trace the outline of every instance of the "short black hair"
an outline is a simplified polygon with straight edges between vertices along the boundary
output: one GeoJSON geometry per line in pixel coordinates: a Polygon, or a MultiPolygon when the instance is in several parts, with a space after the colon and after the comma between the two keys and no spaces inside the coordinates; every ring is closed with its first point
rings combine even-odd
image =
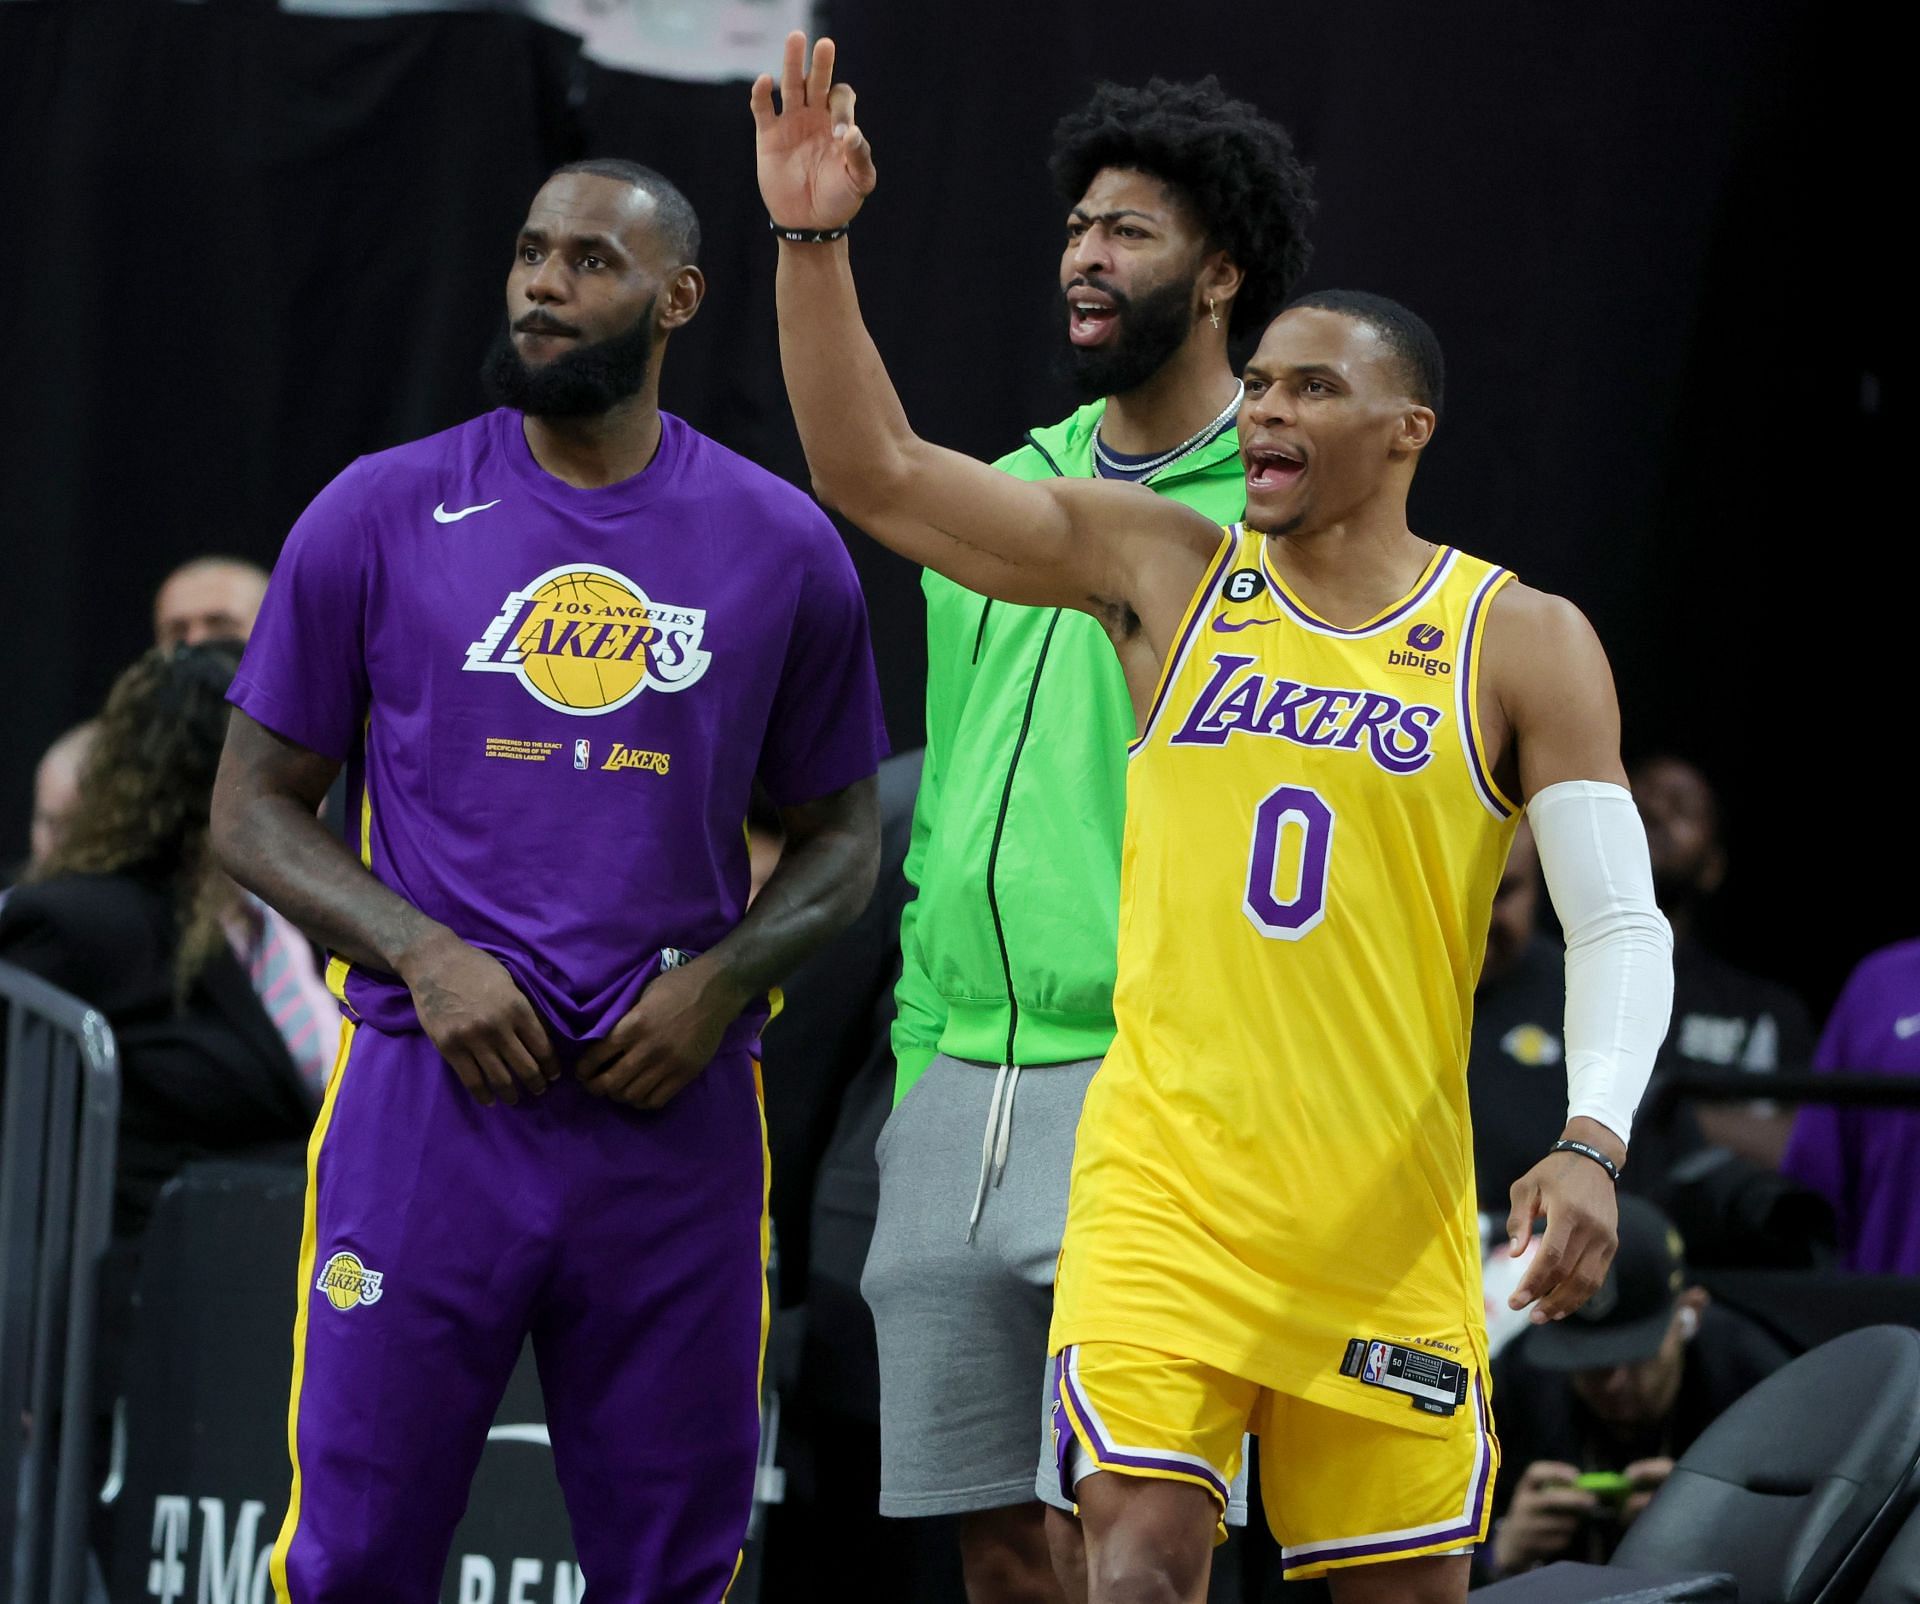
{"type": "Polygon", "coordinates": [[[620,180],[645,192],[654,200],[656,208],[655,224],[669,248],[684,266],[698,262],[701,239],[700,225],[694,208],[677,186],[654,169],[622,157],[598,157],[571,162],[556,168],[549,178],[578,173],[620,180]]]}
{"type": "Polygon", "coordinates": [[[1400,363],[1413,398],[1439,415],[1442,409],[1444,389],[1444,361],[1439,341],[1430,326],[1413,311],[1388,297],[1357,290],[1331,289],[1307,293],[1292,300],[1285,310],[1300,308],[1324,309],[1345,315],[1372,328],[1389,346],[1400,363]]]}
{"type": "Polygon", "coordinates": [[[1211,74],[1194,84],[1154,78],[1141,88],[1102,82],[1084,107],[1064,117],[1056,127],[1050,167],[1058,192],[1070,204],[1078,202],[1101,169],[1118,168],[1141,171],[1174,188],[1191,205],[1210,241],[1227,252],[1245,275],[1231,312],[1230,337],[1238,339],[1263,328],[1292,291],[1311,257],[1306,227],[1314,207],[1311,170],[1297,158],[1289,132],[1248,103],[1229,97],[1211,74]]]}

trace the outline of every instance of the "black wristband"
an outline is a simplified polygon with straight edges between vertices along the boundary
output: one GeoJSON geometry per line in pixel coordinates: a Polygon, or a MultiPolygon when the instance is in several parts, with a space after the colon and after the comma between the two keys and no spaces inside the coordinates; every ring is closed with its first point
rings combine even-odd
{"type": "Polygon", "coordinates": [[[834,241],[847,236],[850,231],[850,223],[829,229],[794,229],[785,227],[770,217],[768,221],[770,231],[783,241],[794,243],[822,243],[834,241]]]}
{"type": "Polygon", "coordinates": [[[1619,1169],[1614,1162],[1598,1149],[1578,1141],[1563,1139],[1552,1145],[1551,1152],[1573,1152],[1591,1160],[1603,1168],[1609,1177],[1617,1186],[1620,1179],[1619,1169]]]}

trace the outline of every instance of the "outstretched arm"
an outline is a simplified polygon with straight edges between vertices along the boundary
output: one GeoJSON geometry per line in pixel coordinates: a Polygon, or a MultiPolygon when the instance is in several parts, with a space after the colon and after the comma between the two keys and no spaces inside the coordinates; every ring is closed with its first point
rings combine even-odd
{"type": "MultiPolygon", "coordinates": [[[[915,436],[859,312],[845,238],[823,243],[781,243],[777,279],[781,353],[789,396],[817,494],[885,545],[977,592],[1020,604],[1073,606],[1117,623],[1138,610],[1140,595],[1171,595],[1169,632],[1220,542],[1220,530],[1200,514],[1138,487],[1089,481],[1022,482],[915,436]]],[[[833,230],[850,222],[876,183],[871,148],[854,119],[853,90],[833,83],[834,43],[818,40],[809,72],[804,70],[805,37],[795,32],[787,38],[777,113],[771,76],[761,76],[752,91],[761,192],[775,223],[792,230],[833,230]]]]}
{"type": "MultiPolygon", "coordinates": [[[[1567,601],[1513,584],[1497,598],[1489,616],[1484,670],[1509,747],[1508,771],[1518,775],[1553,903],[1566,935],[1568,1117],[1562,1136],[1625,1166],[1632,1118],[1666,1029],[1672,996],[1671,934],[1655,903],[1644,828],[1628,792],[1619,753],[1619,711],[1609,664],[1589,622],[1567,601]]],[[[1570,1314],[1597,1289],[1614,1254],[1617,1220],[1613,1185],[1600,1165],[1577,1151],[1549,1153],[1513,1186],[1509,1229],[1516,1253],[1523,1248],[1535,1215],[1545,1215],[1548,1229],[1535,1261],[1512,1298],[1515,1307],[1537,1298],[1535,1322],[1570,1314]]]]}

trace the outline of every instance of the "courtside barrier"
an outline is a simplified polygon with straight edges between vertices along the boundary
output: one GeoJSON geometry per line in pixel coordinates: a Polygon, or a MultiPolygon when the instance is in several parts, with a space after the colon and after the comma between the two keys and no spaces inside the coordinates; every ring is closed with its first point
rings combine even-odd
{"type": "Polygon", "coordinates": [[[0,998],[7,1015],[0,1124],[0,1428],[0,1554],[6,1562],[0,1593],[11,1604],[78,1604],[83,1595],[90,1505],[91,1390],[98,1276],[110,1233],[120,1087],[116,1046],[106,1020],[94,1009],[15,966],[0,963],[0,998]]]}

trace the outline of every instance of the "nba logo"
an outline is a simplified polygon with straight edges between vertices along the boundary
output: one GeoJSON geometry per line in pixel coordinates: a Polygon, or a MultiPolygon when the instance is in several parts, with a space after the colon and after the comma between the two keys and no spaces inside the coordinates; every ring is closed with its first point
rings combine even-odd
{"type": "Polygon", "coordinates": [[[1368,1351],[1363,1373],[1363,1380],[1369,1383],[1376,1383],[1380,1380],[1386,1354],[1385,1344],[1376,1341],[1369,1344],[1368,1351]]]}
{"type": "Polygon", "coordinates": [[[588,739],[580,738],[574,742],[574,767],[578,770],[584,770],[589,767],[590,759],[590,743],[588,739]]]}

